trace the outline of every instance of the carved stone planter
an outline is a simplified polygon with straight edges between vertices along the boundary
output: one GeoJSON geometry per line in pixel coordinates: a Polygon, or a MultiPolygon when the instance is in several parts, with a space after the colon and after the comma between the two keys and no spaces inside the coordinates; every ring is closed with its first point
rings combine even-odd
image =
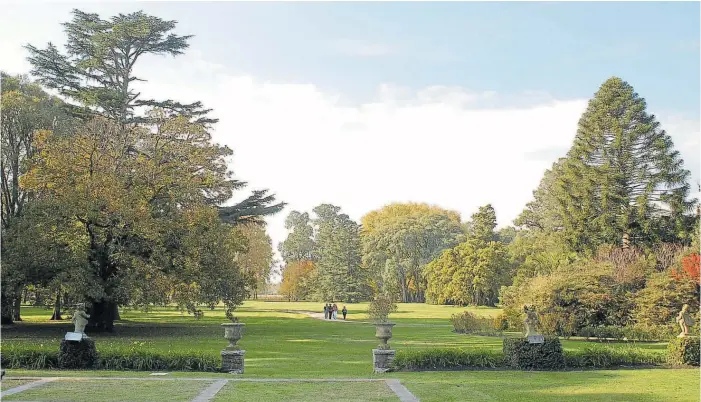
{"type": "Polygon", "coordinates": [[[228,340],[229,344],[225,350],[240,350],[240,347],[236,343],[242,338],[244,323],[224,323],[220,325],[222,325],[225,330],[224,338],[228,340]]]}
{"type": "Polygon", "coordinates": [[[389,343],[388,345],[388,340],[392,338],[392,327],[396,324],[387,322],[389,323],[375,323],[376,331],[376,338],[380,340],[380,343],[377,348],[379,350],[389,350],[390,348],[389,343]]]}
{"type": "Polygon", "coordinates": [[[228,340],[229,344],[225,349],[221,351],[222,361],[222,371],[234,374],[243,374],[244,370],[244,360],[245,350],[241,350],[237,343],[242,338],[244,323],[223,323],[222,325],[225,330],[224,338],[228,340]]]}

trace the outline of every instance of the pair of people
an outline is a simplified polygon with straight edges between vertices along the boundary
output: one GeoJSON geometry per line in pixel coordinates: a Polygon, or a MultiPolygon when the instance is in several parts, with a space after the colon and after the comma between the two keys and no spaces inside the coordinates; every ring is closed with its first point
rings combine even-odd
{"type": "MultiPolygon", "coordinates": [[[[338,307],[335,303],[333,304],[327,303],[324,307],[325,319],[331,319],[335,320],[337,319],[338,307]]],[[[347,309],[345,305],[344,304],[342,311],[344,321],[346,318],[347,313],[347,309]]]]}

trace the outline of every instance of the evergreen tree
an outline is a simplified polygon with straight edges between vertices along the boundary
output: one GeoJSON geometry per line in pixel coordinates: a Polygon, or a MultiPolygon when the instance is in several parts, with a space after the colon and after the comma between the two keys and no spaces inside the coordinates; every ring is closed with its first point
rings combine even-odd
{"type": "Polygon", "coordinates": [[[341,300],[350,302],[366,296],[368,292],[363,291],[364,287],[363,272],[360,268],[361,263],[359,225],[353,221],[345,214],[340,214],[340,207],[328,204],[323,204],[316,207],[313,211],[317,216],[314,222],[316,227],[317,282],[317,291],[322,300],[341,300]]]}
{"type": "Polygon", "coordinates": [[[314,230],[311,223],[311,218],[307,212],[302,213],[297,211],[291,211],[285,221],[285,228],[290,231],[286,239],[278,245],[278,249],[282,257],[285,264],[291,264],[295,262],[306,261],[315,261],[315,252],[314,230]]]}
{"type": "Polygon", "coordinates": [[[562,220],[560,213],[558,201],[555,195],[556,187],[558,181],[562,173],[562,169],[565,158],[561,158],[553,164],[550,170],[546,170],[537,189],[533,193],[533,200],[529,202],[524,210],[514,222],[516,226],[532,230],[557,231],[562,230],[562,220]]]}
{"type": "MultiPolygon", "coordinates": [[[[113,120],[124,126],[132,124],[159,125],[174,117],[185,117],[191,122],[207,128],[219,120],[209,116],[210,109],[205,109],[200,101],[186,104],[173,100],[141,99],[141,93],[134,90],[133,83],[147,81],[133,74],[137,62],[147,55],[170,56],[180,56],[189,46],[188,41],[193,35],[180,36],[173,33],[177,23],[146,14],[141,11],[128,14],[120,14],[107,20],[101,19],[98,14],[87,13],[74,9],[72,22],[63,23],[67,37],[66,54],[61,53],[57,47],[50,42],[44,50],[31,45],[25,46],[30,54],[28,59],[33,66],[32,73],[37,76],[42,84],[57,91],[78,105],[68,105],[73,115],[86,120],[99,116],[113,120]],[[157,114],[147,112],[156,108],[162,112],[157,114]],[[138,114],[141,109],[147,113],[138,114]]],[[[264,216],[269,216],[279,212],[284,208],[284,203],[274,203],[276,198],[265,190],[258,190],[241,202],[231,206],[219,207],[219,216],[225,223],[261,223],[264,216]]],[[[228,200],[219,194],[211,194],[211,204],[217,205],[228,200]]],[[[247,186],[245,182],[233,180],[234,188],[239,189],[247,186]]]]}
{"type": "Polygon", "coordinates": [[[646,113],[646,101],[638,95],[628,83],[614,76],[603,83],[581,117],[573,146],[568,153],[555,193],[559,204],[567,239],[576,251],[592,250],[602,243],[620,244],[627,248],[629,242],[644,243],[654,242],[660,233],[655,233],[656,222],[665,216],[675,221],[676,235],[680,240],[688,237],[684,225],[684,215],[694,203],[687,199],[689,190],[689,172],[683,168],[683,161],[673,147],[672,140],[660,126],[653,115],[646,113]]]}
{"type": "Polygon", "coordinates": [[[427,283],[426,300],[431,303],[443,304],[480,305],[494,306],[498,300],[499,288],[508,283],[508,256],[505,245],[498,241],[498,236],[495,231],[496,223],[496,215],[492,206],[489,204],[479,208],[478,212],[472,215],[469,227],[470,231],[467,240],[450,249],[443,251],[439,257],[427,265],[424,271],[424,276],[427,283]]]}

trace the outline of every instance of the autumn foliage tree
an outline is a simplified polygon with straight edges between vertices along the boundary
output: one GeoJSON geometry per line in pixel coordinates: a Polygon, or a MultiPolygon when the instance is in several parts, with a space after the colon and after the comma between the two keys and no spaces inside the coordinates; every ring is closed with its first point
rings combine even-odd
{"type": "Polygon", "coordinates": [[[221,222],[215,205],[231,197],[234,186],[224,158],[232,153],[228,148],[212,144],[210,135],[205,128],[184,118],[165,119],[150,130],[140,127],[127,128],[103,117],[86,123],[69,138],[45,133],[35,139],[37,151],[29,171],[22,179],[22,187],[56,203],[54,219],[61,218],[61,236],[84,255],[82,278],[84,296],[92,305],[90,322],[91,328],[112,330],[118,304],[126,303],[136,297],[140,303],[155,302],[164,297],[166,284],[177,273],[186,281],[197,281],[210,300],[222,300],[231,308],[242,301],[243,282],[234,261],[244,241],[237,238],[232,228],[221,222]],[[219,272],[206,273],[215,267],[219,272]]]}
{"type": "Polygon", "coordinates": [[[285,266],[283,270],[282,279],[279,292],[291,301],[294,301],[306,299],[312,289],[310,287],[316,269],[313,262],[308,260],[302,260],[293,262],[285,266]]]}

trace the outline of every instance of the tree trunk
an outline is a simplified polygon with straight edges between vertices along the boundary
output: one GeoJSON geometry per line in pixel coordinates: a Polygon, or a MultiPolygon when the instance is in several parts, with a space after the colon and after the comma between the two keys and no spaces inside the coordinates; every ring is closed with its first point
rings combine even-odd
{"type": "Polygon", "coordinates": [[[17,296],[16,296],[14,301],[13,316],[13,321],[22,321],[20,311],[21,313],[21,292],[18,292],[17,296]]]}
{"type": "Polygon", "coordinates": [[[52,316],[50,320],[62,320],[61,311],[61,293],[60,289],[58,289],[56,295],[56,299],[54,305],[54,311],[52,316]]]}
{"type": "Polygon", "coordinates": [[[113,303],[114,316],[114,320],[117,321],[121,321],[121,317],[119,311],[118,305],[117,303],[113,303]]]}
{"type": "Polygon", "coordinates": [[[88,313],[90,316],[88,323],[88,327],[93,331],[98,332],[113,332],[114,328],[114,324],[116,307],[116,303],[104,300],[93,301],[91,308],[88,313]]]}
{"type": "Polygon", "coordinates": [[[11,299],[4,294],[0,294],[0,305],[3,307],[1,308],[0,323],[3,325],[8,325],[13,324],[14,320],[13,319],[13,307],[11,303],[11,299]]]}

